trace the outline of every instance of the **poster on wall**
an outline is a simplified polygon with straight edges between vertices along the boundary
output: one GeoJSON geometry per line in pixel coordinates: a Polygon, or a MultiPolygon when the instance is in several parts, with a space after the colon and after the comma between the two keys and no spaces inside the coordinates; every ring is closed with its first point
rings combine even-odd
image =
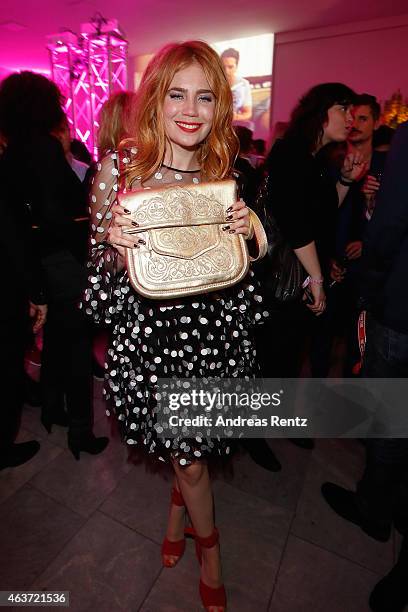
{"type": "Polygon", "coordinates": [[[218,42],[212,44],[213,48],[219,53],[233,94],[234,114],[234,125],[241,125],[251,129],[254,139],[268,139],[270,124],[272,72],[274,34],[268,34],[261,35],[218,42]]]}

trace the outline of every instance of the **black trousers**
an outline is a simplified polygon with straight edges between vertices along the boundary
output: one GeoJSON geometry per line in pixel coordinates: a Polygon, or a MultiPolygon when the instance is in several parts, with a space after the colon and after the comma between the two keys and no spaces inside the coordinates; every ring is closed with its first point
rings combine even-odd
{"type": "Polygon", "coordinates": [[[52,422],[52,416],[57,414],[64,410],[65,400],[69,421],[69,432],[73,437],[91,433],[93,421],[92,332],[91,325],[82,311],[78,309],[77,301],[62,301],[49,304],[47,320],[44,330],[44,338],[42,358],[41,379],[44,414],[49,416],[52,422]]]}
{"type": "Polygon", "coordinates": [[[270,301],[266,305],[270,313],[269,320],[256,330],[256,339],[257,353],[262,376],[266,378],[296,378],[300,375],[305,349],[309,350],[312,377],[327,377],[330,365],[330,349],[332,340],[331,327],[332,323],[327,312],[317,317],[301,302],[282,303],[270,301]]]}
{"type": "Polygon", "coordinates": [[[0,428],[0,451],[4,450],[13,443],[19,429],[24,396],[24,358],[28,326],[28,316],[26,311],[22,309],[19,317],[15,312],[13,317],[0,321],[0,365],[1,387],[0,428]]]}
{"type": "Polygon", "coordinates": [[[327,289],[327,306],[324,317],[324,324],[317,327],[312,349],[311,359],[313,363],[313,355],[317,356],[317,362],[321,367],[319,376],[326,377],[329,371],[330,360],[335,337],[340,336],[344,338],[346,346],[346,352],[343,372],[343,376],[348,377],[353,376],[353,368],[361,359],[358,341],[358,319],[360,312],[358,308],[358,286],[353,277],[346,277],[344,281],[327,289]]]}

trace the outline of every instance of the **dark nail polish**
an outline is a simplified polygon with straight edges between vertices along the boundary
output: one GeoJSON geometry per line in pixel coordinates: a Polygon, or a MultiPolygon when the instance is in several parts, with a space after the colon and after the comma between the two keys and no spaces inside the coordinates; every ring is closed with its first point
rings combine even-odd
{"type": "Polygon", "coordinates": [[[224,231],[229,230],[230,226],[228,225],[226,226],[225,226],[221,229],[224,231]]]}
{"type": "Polygon", "coordinates": [[[130,214],[131,212],[131,211],[125,208],[124,211],[126,214],[130,214]]]}
{"type": "Polygon", "coordinates": [[[137,222],[133,221],[132,220],[132,225],[136,227],[139,227],[139,224],[137,222]]]}
{"type": "Polygon", "coordinates": [[[147,242],[143,239],[139,239],[139,244],[141,244],[145,245],[146,243],[147,242]]]}
{"type": "Polygon", "coordinates": [[[226,217],[226,221],[231,221],[233,219],[233,215],[231,214],[226,217]]]}
{"type": "Polygon", "coordinates": [[[230,213],[232,210],[232,206],[230,206],[226,211],[226,213],[230,213]]]}
{"type": "Polygon", "coordinates": [[[234,234],[235,232],[236,231],[232,229],[232,231],[230,228],[229,233],[230,234],[234,234]]]}

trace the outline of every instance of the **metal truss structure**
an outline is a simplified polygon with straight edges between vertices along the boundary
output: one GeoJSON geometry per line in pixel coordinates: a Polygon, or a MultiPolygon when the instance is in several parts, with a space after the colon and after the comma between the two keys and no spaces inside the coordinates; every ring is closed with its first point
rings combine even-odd
{"type": "Polygon", "coordinates": [[[97,133],[99,126],[99,114],[103,104],[113,92],[127,89],[127,57],[128,43],[120,33],[119,28],[113,31],[102,31],[91,24],[83,24],[83,32],[78,36],[70,32],[50,36],[48,46],[51,64],[52,78],[60,89],[65,99],[64,108],[67,115],[71,130],[71,135],[84,143],[96,159],[97,157],[97,133]]]}

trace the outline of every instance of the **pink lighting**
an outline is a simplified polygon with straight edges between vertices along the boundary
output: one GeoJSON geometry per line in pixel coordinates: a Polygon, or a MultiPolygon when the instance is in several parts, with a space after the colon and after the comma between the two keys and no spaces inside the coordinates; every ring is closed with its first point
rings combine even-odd
{"type": "Polygon", "coordinates": [[[41,74],[47,77],[51,76],[51,71],[48,69],[34,67],[28,66],[6,66],[1,69],[4,71],[11,74],[17,72],[29,71],[34,73],[41,74]]]}
{"type": "MultiPolygon", "coordinates": [[[[115,31],[96,31],[95,27],[90,24],[82,24],[82,34],[77,37],[70,32],[63,33],[50,36],[48,47],[51,62],[52,78],[58,85],[65,99],[64,107],[74,136],[84,142],[95,158],[97,157],[96,136],[99,125],[98,120],[101,107],[107,99],[113,92],[127,89],[127,41],[123,38],[116,24],[115,31]]],[[[118,24],[114,19],[111,23],[118,24]]]]}

